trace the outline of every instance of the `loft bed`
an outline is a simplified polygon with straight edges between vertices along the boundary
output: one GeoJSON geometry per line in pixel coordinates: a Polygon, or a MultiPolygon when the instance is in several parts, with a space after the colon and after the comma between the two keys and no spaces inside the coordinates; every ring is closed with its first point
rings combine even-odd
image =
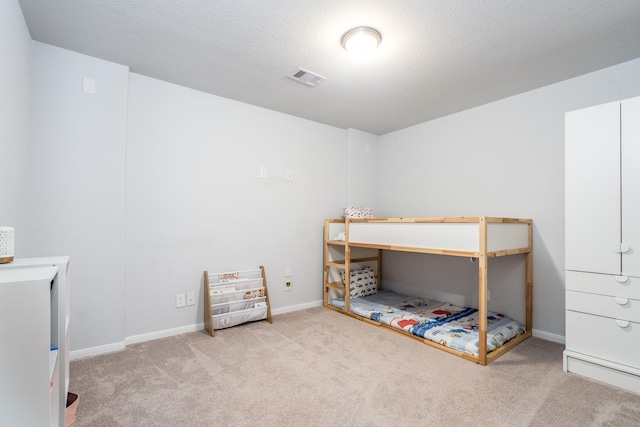
{"type": "Polygon", "coordinates": [[[528,219],[485,217],[462,217],[458,218],[388,218],[326,219],[324,229],[324,307],[396,332],[482,365],[491,362],[532,335],[532,221],[528,219]],[[457,307],[449,303],[401,295],[380,289],[381,275],[381,250],[412,252],[472,258],[478,261],[478,308],[457,307]],[[487,302],[488,258],[518,255],[525,256],[525,322],[523,326],[504,315],[489,312],[487,302]]]}

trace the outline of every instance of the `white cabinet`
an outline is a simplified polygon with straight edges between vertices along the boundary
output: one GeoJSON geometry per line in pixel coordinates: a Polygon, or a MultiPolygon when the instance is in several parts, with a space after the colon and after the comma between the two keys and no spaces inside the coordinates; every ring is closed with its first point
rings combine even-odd
{"type": "Polygon", "coordinates": [[[565,160],[566,313],[566,349],[564,355],[564,369],[640,393],[640,283],[640,97],[566,113],[565,160]]]}
{"type": "Polygon", "coordinates": [[[568,270],[593,272],[640,277],[640,186],[640,97],[624,101],[611,103],[566,113],[565,199],[566,215],[566,266],[568,270]]]}
{"type": "Polygon", "coordinates": [[[49,426],[64,426],[67,393],[69,384],[69,291],[69,257],[49,257],[45,258],[17,258],[12,263],[0,265],[0,340],[2,347],[0,354],[0,367],[3,383],[0,389],[0,425],[49,426]],[[46,374],[41,370],[46,367],[46,374]]]}
{"type": "Polygon", "coordinates": [[[2,383],[0,390],[0,425],[13,426],[35,426],[58,425],[58,395],[55,391],[55,387],[58,383],[59,359],[56,351],[51,348],[53,344],[51,316],[52,301],[51,284],[57,273],[56,267],[42,267],[44,268],[10,269],[0,271],[0,340],[2,347],[0,354],[0,368],[2,383]]]}

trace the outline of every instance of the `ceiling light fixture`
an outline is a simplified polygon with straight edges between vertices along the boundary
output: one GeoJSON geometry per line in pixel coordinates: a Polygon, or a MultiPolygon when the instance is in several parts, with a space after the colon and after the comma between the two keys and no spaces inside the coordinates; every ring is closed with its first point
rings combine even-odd
{"type": "Polygon", "coordinates": [[[348,31],[348,32],[343,35],[342,40],[342,46],[350,53],[360,56],[365,56],[373,52],[379,45],[382,39],[381,34],[375,29],[368,27],[358,27],[348,31]]]}

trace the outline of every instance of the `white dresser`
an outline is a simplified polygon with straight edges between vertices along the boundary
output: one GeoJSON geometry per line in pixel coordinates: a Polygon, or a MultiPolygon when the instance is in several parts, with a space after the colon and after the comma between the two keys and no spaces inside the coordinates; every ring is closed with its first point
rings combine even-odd
{"type": "Polygon", "coordinates": [[[0,388],[0,426],[65,426],[66,399],[69,385],[69,257],[49,257],[45,258],[16,258],[12,263],[0,265],[0,375],[2,381],[0,388]]]}
{"type": "Polygon", "coordinates": [[[582,375],[629,390],[640,393],[640,97],[570,112],[566,114],[565,158],[566,332],[566,349],[564,353],[564,370],[582,375]]]}

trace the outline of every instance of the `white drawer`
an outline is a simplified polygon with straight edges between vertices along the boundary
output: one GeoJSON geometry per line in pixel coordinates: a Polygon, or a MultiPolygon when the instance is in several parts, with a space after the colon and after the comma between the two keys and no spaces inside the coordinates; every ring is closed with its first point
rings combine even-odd
{"type": "Polygon", "coordinates": [[[637,300],[624,297],[617,297],[593,294],[584,292],[566,291],[566,309],[581,312],[640,323],[640,300],[637,300]]]}
{"type": "Polygon", "coordinates": [[[640,300],[640,278],[634,277],[617,276],[602,274],[571,271],[566,271],[566,290],[570,290],[593,293],[604,295],[621,296],[640,300]]]}
{"type": "Polygon", "coordinates": [[[587,314],[568,310],[566,314],[566,349],[572,351],[622,364],[636,368],[640,368],[640,323],[630,322],[624,322],[615,319],[587,314]]]}

